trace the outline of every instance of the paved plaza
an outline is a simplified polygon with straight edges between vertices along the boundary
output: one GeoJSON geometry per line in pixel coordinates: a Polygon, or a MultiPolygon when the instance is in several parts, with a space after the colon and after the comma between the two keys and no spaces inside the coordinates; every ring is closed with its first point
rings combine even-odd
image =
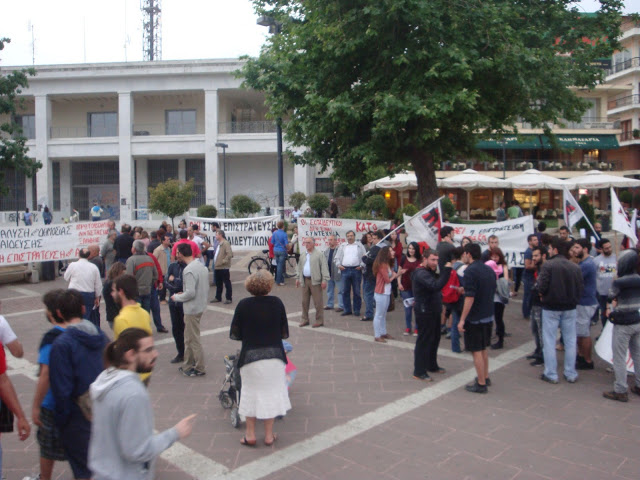
{"type": "MultiPolygon", "coordinates": [[[[207,479],[270,480],[344,479],[525,480],[560,479],[640,479],[640,397],[631,394],[627,405],[603,399],[601,392],[612,387],[613,374],[605,371],[607,365],[597,358],[595,371],[580,372],[578,383],[552,385],[540,381],[541,367],[532,367],[524,357],[534,349],[528,322],[522,319],[519,300],[511,301],[504,313],[509,336],[504,350],[490,352],[491,386],[487,395],[466,393],[463,386],[476,377],[470,354],[453,354],[448,339],[441,340],[439,363],[448,371],[427,384],[412,378],[414,337],[403,337],[404,315],[400,301],[387,317],[388,331],[397,339],[384,344],[374,343],[372,324],[331,311],[325,313],[325,328],[299,328],[301,295],[292,278],[272,292],[285,302],[290,322],[291,359],[299,369],[290,391],[292,410],[274,425],[279,438],[273,447],[246,448],[239,444],[244,430],[232,428],[228,410],[223,409],[217,397],[224,377],[223,357],[238,350],[241,344],[230,340],[228,334],[235,303],[248,295],[244,288],[246,258],[238,258],[232,271],[234,305],[211,304],[202,319],[202,342],[206,358],[207,375],[201,378],[184,378],[169,361],[176,353],[171,334],[153,334],[160,354],[149,386],[158,431],[168,428],[190,413],[198,413],[193,435],[164,452],[157,463],[157,480],[207,479]]],[[[61,278],[51,283],[1,285],[2,311],[25,347],[25,358],[16,361],[7,351],[10,376],[29,419],[37,372],[37,349],[42,335],[48,328],[40,298],[49,289],[67,287],[61,278]]],[[[14,480],[38,473],[38,448],[34,428],[27,442],[18,442],[16,433],[2,435],[4,477],[14,480]]],[[[55,466],[54,478],[72,478],[66,462],[55,466]]],[[[163,325],[170,327],[168,307],[162,306],[163,325]]],[[[103,328],[110,334],[102,305],[103,328]]],[[[601,328],[596,325],[591,333],[596,336],[601,328]]]]}

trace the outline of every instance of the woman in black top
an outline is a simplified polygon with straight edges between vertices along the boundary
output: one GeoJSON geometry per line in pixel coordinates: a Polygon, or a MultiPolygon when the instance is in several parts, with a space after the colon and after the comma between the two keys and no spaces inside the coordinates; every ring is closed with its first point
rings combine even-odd
{"type": "Polygon", "coordinates": [[[112,330],[115,317],[119,314],[120,308],[111,295],[113,282],[120,276],[124,274],[126,270],[125,265],[119,262],[113,263],[108,271],[106,280],[103,285],[102,295],[105,301],[107,321],[112,330]]]}
{"type": "Polygon", "coordinates": [[[239,408],[239,414],[246,417],[246,433],[240,444],[247,446],[256,446],[255,424],[257,419],[263,420],[265,429],[264,443],[271,446],[278,437],[273,432],[273,425],[275,417],[283,415],[291,408],[286,382],[285,367],[287,360],[281,340],[289,337],[287,316],[284,305],[278,297],[268,296],[274,284],[274,277],[264,269],[257,272],[245,280],[245,287],[253,296],[240,301],[236,307],[230,330],[230,339],[243,341],[238,361],[242,382],[242,390],[239,408]]]}

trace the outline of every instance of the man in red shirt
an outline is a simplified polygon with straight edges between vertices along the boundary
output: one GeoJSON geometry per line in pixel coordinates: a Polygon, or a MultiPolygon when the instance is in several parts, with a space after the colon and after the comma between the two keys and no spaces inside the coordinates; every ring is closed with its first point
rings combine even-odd
{"type": "Polygon", "coordinates": [[[201,256],[201,252],[199,246],[194,242],[188,239],[188,234],[187,230],[180,230],[180,240],[175,243],[172,248],[171,257],[171,262],[175,262],[176,258],[177,246],[182,243],[186,243],[190,245],[193,253],[193,258],[198,258],[201,256]]]}

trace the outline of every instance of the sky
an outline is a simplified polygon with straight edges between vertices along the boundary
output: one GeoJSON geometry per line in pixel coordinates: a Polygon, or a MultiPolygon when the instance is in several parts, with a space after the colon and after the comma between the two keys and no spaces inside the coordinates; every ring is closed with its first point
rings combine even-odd
{"type": "MultiPolygon", "coordinates": [[[[9,37],[11,41],[0,54],[0,66],[142,61],[142,25],[141,0],[2,0],[0,20],[0,37],[9,37]]],[[[257,56],[267,36],[267,28],[256,25],[256,17],[251,0],[161,0],[162,12],[162,60],[233,58],[243,55],[257,56]]],[[[640,12],[640,0],[626,0],[624,13],[640,12]]],[[[584,0],[577,3],[586,11],[596,11],[598,4],[596,0],[584,0]]]]}

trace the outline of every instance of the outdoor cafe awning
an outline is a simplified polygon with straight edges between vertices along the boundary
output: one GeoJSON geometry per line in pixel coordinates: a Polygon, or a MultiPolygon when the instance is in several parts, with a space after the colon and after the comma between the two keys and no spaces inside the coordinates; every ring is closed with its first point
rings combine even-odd
{"type": "MultiPolygon", "coordinates": [[[[511,135],[500,138],[483,140],[476,143],[476,148],[483,150],[501,150],[503,147],[508,150],[529,150],[550,149],[552,146],[547,136],[535,134],[525,134],[520,136],[511,135]]],[[[577,134],[575,135],[556,135],[557,141],[561,148],[573,150],[577,149],[599,150],[614,149],[620,147],[615,134],[595,135],[577,134]]]]}
{"type": "Polygon", "coordinates": [[[502,138],[482,140],[476,143],[476,148],[483,150],[500,150],[503,148],[510,150],[518,149],[525,150],[536,150],[542,148],[540,137],[540,135],[532,134],[525,134],[523,135],[507,135],[502,138]]]}

